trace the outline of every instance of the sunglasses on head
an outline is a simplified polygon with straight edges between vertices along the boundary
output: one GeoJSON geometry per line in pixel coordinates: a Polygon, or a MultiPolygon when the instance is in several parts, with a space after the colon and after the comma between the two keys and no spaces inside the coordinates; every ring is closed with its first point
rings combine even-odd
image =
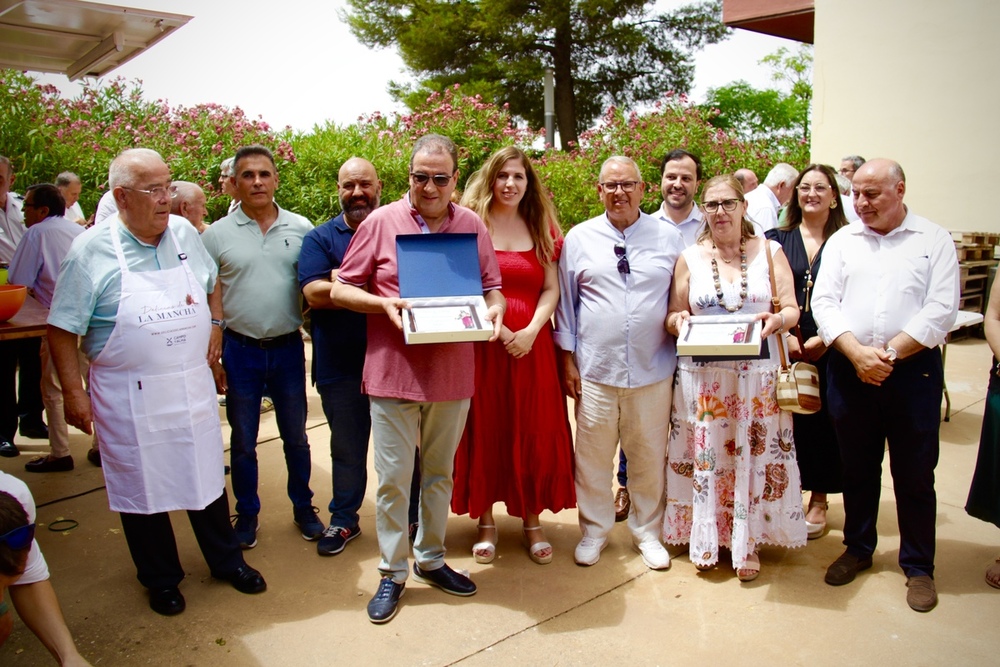
{"type": "Polygon", "coordinates": [[[4,545],[15,551],[19,551],[29,547],[34,537],[36,525],[34,522],[14,529],[0,536],[0,545],[4,545]]]}

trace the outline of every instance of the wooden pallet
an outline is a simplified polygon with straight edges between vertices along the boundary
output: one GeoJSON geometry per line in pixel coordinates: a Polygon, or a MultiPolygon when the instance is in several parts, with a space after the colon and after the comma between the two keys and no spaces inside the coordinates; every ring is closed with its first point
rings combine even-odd
{"type": "Polygon", "coordinates": [[[988,275],[984,273],[971,275],[964,272],[960,272],[961,292],[963,295],[975,293],[980,293],[984,292],[988,275]]]}
{"type": "Polygon", "coordinates": [[[957,232],[951,232],[955,242],[967,245],[989,245],[994,246],[1000,244],[1000,234],[987,233],[983,232],[957,232]]]}
{"type": "Polygon", "coordinates": [[[960,275],[961,277],[976,275],[988,276],[990,268],[997,265],[997,260],[990,259],[986,260],[963,261],[959,263],[960,275]]]}
{"type": "Polygon", "coordinates": [[[982,292],[973,294],[964,295],[960,296],[959,309],[972,312],[983,313],[984,297],[982,292]]]}
{"type": "Polygon", "coordinates": [[[960,243],[956,243],[956,253],[959,262],[988,260],[993,258],[994,250],[994,245],[975,245],[960,243]]]}

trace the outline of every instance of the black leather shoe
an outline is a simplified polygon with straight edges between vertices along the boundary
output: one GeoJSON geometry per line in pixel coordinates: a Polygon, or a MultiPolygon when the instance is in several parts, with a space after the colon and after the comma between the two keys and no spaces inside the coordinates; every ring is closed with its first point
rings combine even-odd
{"type": "Polygon", "coordinates": [[[19,456],[20,452],[16,445],[11,441],[0,439],[0,456],[10,458],[19,456]]]}
{"type": "Polygon", "coordinates": [[[423,570],[414,562],[413,571],[415,580],[430,585],[437,587],[448,593],[459,596],[470,596],[476,594],[477,588],[470,578],[455,571],[445,564],[440,568],[433,570],[423,570]]]}
{"type": "Polygon", "coordinates": [[[44,422],[40,421],[35,422],[27,421],[22,419],[18,428],[19,434],[23,437],[33,439],[42,439],[47,440],[49,436],[48,429],[44,422]]]}
{"type": "Polygon", "coordinates": [[[246,594],[257,594],[265,591],[267,587],[266,583],[259,571],[244,563],[241,567],[231,574],[219,576],[217,578],[230,582],[233,587],[240,592],[246,594]]]}
{"type": "Polygon", "coordinates": [[[368,602],[367,611],[370,621],[377,624],[385,623],[391,620],[396,614],[399,599],[404,595],[405,583],[399,584],[395,583],[391,577],[383,577],[375,596],[368,602]]]}
{"type": "Polygon", "coordinates": [[[150,599],[149,604],[151,609],[157,613],[166,616],[170,616],[179,614],[185,610],[186,606],[185,600],[178,588],[175,586],[166,588],[149,590],[150,599]]]}
{"type": "Polygon", "coordinates": [[[43,473],[48,472],[71,471],[74,469],[74,462],[72,456],[68,455],[64,457],[51,458],[47,456],[37,457],[25,464],[25,471],[30,472],[43,473]]]}
{"type": "Polygon", "coordinates": [[[846,551],[840,557],[831,564],[827,570],[825,577],[825,582],[830,585],[837,586],[848,584],[854,580],[858,572],[871,568],[873,563],[871,557],[864,558],[860,558],[846,551]]]}
{"type": "Polygon", "coordinates": [[[100,450],[95,448],[91,448],[87,453],[86,457],[89,462],[98,467],[102,467],[101,457],[100,450]]]}

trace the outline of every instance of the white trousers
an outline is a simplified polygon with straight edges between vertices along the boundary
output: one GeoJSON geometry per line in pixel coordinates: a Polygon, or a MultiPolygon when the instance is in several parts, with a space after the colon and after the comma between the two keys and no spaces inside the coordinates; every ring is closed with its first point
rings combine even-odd
{"type": "Polygon", "coordinates": [[[605,538],[614,526],[614,498],[612,488],[617,462],[615,456],[619,441],[628,461],[628,486],[632,506],[627,523],[636,543],[660,538],[664,510],[666,455],[673,378],[638,388],[620,388],[582,380],[582,397],[576,402],[576,491],[580,526],[584,537],[605,538]]]}

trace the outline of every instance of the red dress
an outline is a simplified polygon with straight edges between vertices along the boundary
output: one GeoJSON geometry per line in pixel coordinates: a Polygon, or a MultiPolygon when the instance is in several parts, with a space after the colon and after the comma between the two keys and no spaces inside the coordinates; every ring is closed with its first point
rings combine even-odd
{"type": "MultiPolygon", "coordinates": [[[[572,442],[565,398],[559,380],[551,324],[547,321],[536,338],[531,351],[519,360],[511,356],[500,342],[475,343],[475,367],[476,389],[472,400],[465,431],[456,454],[452,512],[478,517],[499,500],[506,504],[508,514],[524,519],[526,515],[575,507],[574,467],[572,442]]],[[[497,251],[507,305],[503,324],[515,332],[527,326],[533,317],[544,282],[544,271],[534,250],[521,252],[497,251]]]]}

